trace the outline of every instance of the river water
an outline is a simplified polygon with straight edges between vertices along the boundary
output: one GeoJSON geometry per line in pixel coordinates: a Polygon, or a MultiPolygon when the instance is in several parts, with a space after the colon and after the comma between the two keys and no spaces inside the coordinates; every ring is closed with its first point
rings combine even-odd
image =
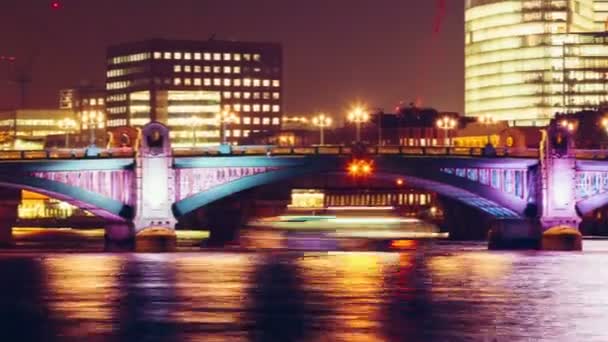
{"type": "Polygon", "coordinates": [[[2,341],[387,341],[608,341],[608,329],[604,326],[608,312],[608,241],[585,241],[583,253],[487,251],[484,243],[430,242],[404,252],[270,252],[260,253],[191,251],[165,254],[126,254],[67,252],[15,249],[0,252],[0,335],[2,341]]]}

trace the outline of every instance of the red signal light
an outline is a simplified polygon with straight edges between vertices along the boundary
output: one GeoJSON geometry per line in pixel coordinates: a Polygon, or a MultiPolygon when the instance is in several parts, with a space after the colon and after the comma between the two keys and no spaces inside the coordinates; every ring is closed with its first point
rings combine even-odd
{"type": "Polygon", "coordinates": [[[60,9],[61,5],[62,4],[58,1],[52,1],[50,7],[51,5],[51,8],[55,10],[60,9]]]}

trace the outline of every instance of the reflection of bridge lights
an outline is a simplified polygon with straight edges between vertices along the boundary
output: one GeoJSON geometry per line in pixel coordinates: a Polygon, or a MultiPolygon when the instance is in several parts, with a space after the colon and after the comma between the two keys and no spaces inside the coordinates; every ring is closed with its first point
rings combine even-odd
{"type": "Polygon", "coordinates": [[[371,161],[363,160],[354,160],[349,163],[349,164],[347,168],[348,169],[348,173],[352,176],[358,177],[359,176],[368,176],[372,174],[373,172],[373,166],[371,161]]]}

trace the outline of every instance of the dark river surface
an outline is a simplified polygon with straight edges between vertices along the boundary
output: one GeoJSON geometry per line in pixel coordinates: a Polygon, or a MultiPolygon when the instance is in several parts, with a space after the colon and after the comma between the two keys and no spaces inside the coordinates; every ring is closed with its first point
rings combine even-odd
{"type": "Polygon", "coordinates": [[[505,252],[487,251],[484,243],[431,242],[405,252],[271,252],[256,253],[193,251],[163,254],[73,252],[13,249],[0,252],[0,341],[422,341],[608,341],[608,241],[584,241],[585,252],[505,252]]]}

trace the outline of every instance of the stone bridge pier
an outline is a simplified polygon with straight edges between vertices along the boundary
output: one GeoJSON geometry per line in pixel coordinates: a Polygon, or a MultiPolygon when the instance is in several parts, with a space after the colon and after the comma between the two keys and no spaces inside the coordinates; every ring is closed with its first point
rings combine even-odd
{"type": "Polygon", "coordinates": [[[12,228],[16,223],[18,216],[18,209],[21,198],[21,192],[19,189],[7,188],[0,188],[0,247],[12,245],[13,241],[12,236],[12,228]]]}

